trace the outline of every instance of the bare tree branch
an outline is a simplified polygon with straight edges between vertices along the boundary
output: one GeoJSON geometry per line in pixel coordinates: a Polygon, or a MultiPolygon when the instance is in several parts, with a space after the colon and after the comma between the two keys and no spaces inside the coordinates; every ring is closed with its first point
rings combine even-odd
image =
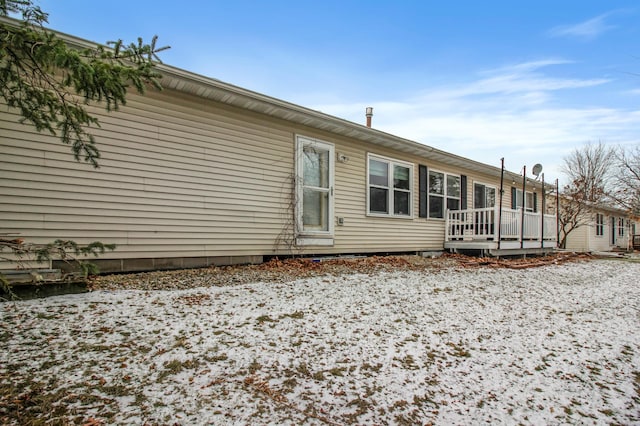
{"type": "Polygon", "coordinates": [[[560,201],[559,224],[560,237],[559,246],[565,249],[568,235],[575,230],[589,223],[592,217],[592,207],[598,203],[605,201],[608,197],[609,190],[612,179],[611,171],[615,163],[615,150],[600,143],[594,145],[590,143],[574,151],[565,158],[561,170],[568,178],[568,184],[562,189],[560,201]]]}
{"type": "Polygon", "coordinates": [[[634,146],[620,147],[615,151],[615,155],[617,166],[613,181],[614,182],[613,189],[610,193],[611,197],[622,207],[635,216],[640,216],[640,144],[634,146]]]}

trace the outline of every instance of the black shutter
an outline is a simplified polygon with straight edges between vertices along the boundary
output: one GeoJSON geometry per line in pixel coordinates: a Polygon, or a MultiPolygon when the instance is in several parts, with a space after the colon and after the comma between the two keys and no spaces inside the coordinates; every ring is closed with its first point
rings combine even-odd
{"type": "Polygon", "coordinates": [[[516,209],[516,205],[517,191],[515,187],[511,187],[511,209],[516,209]]]}
{"type": "Polygon", "coordinates": [[[534,192],[533,195],[533,210],[534,212],[538,212],[537,201],[537,193],[534,192]]]}
{"type": "Polygon", "coordinates": [[[467,176],[465,175],[461,175],[461,198],[460,209],[462,210],[466,210],[467,208],[467,176]]]}
{"type": "Polygon", "coordinates": [[[427,167],[424,165],[419,165],[419,217],[428,217],[428,210],[427,206],[428,194],[428,178],[427,167]]]}

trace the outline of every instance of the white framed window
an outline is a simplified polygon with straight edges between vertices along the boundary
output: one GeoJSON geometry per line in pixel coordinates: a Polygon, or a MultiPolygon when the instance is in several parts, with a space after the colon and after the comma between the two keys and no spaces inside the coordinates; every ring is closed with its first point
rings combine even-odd
{"type": "Polygon", "coordinates": [[[380,156],[369,154],[367,161],[367,215],[413,218],[413,164],[380,156]]]}
{"type": "Polygon", "coordinates": [[[461,180],[460,176],[437,171],[433,170],[429,170],[428,175],[428,209],[430,218],[444,218],[445,209],[456,210],[460,210],[461,194],[461,180]]]}
{"type": "Polygon", "coordinates": [[[473,205],[474,209],[487,208],[495,207],[496,203],[496,187],[487,185],[482,183],[474,182],[474,198],[473,205]]]}
{"type": "Polygon", "coordinates": [[[596,236],[603,236],[604,234],[604,215],[597,212],[596,217],[596,236]]]}
{"type": "Polygon", "coordinates": [[[618,218],[618,236],[622,237],[624,236],[625,226],[624,218],[620,218],[622,217],[618,218]]]}
{"type": "MultiPolygon", "coordinates": [[[[536,208],[534,200],[534,196],[533,192],[526,191],[525,196],[525,211],[530,212],[535,212],[536,208]]],[[[516,189],[516,198],[514,203],[516,210],[522,207],[522,189],[516,189]]]]}
{"type": "Polygon", "coordinates": [[[334,214],[333,196],[334,178],[334,145],[327,142],[301,136],[297,136],[296,153],[296,195],[297,199],[296,206],[297,230],[299,235],[316,236],[333,236],[334,224],[333,218],[334,214]]]}

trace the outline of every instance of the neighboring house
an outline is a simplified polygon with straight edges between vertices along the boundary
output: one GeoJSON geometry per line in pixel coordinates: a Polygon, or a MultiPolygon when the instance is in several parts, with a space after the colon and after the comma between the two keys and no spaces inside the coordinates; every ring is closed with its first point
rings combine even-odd
{"type": "Polygon", "coordinates": [[[588,252],[601,251],[624,250],[633,249],[633,235],[640,233],[640,229],[638,229],[636,220],[625,211],[611,206],[603,205],[599,205],[590,208],[588,213],[587,219],[585,224],[577,228],[568,234],[566,244],[566,250],[588,252]]]}
{"type": "MultiPolygon", "coordinates": [[[[97,240],[118,245],[95,262],[104,271],[127,271],[260,262],[267,256],[440,251],[446,249],[515,250],[549,251],[556,243],[555,216],[542,216],[537,201],[542,199],[540,182],[528,178],[523,196],[521,175],[504,171],[503,194],[500,198],[501,169],[316,111],[166,65],[158,65],[164,91],[150,90],[143,96],[130,92],[126,106],[110,114],[99,108],[90,108],[102,125],[92,130],[102,154],[99,170],[75,161],[68,148],[56,138],[19,122],[18,113],[6,107],[0,108],[0,233],[42,243],[58,238],[87,243],[97,240]]],[[[84,41],[64,35],[69,43],[83,45],[84,41]]]]}

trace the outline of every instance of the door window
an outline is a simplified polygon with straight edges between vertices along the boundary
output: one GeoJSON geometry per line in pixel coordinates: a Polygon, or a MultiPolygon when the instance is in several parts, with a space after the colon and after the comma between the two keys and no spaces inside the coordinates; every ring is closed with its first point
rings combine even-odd
{"type": "Polygon", "coordinates": [[[333,184],[334,150],[333,145],[313,139],[298,137],[297,191],[298,200],[297,204],[298,231],[304,234],[331,234],[333,230],[333,223],[331,219],[333,215],[333,184]]]}

